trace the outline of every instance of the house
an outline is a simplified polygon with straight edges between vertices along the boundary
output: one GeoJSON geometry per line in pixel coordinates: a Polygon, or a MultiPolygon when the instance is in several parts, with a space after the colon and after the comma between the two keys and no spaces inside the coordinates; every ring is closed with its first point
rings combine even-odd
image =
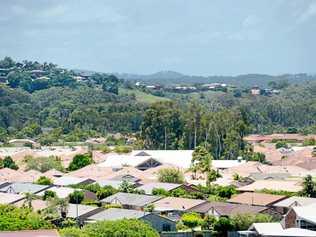
{"type": "Polygon", "coordinates": [[[64,173],[55,169],[50,169],[52,170],[49,170],[43,173],[42,176],[44,176],[51,179],[62,177],[64,174],[64,173]]]}
{"type": "Polygon", "coordinates": [[[259,87],[257,86],[253,86],[255,87],[252,87],[250,91],[251,95],[260,95],[261,91],[259,87]]]}
{"type": "Polygon", "coordinates": [[[229,216],[239,214],[250,214],[265,213],[265,211],[269,208],[265,207],[255,206],[244,204],[238,204],[222,202],[204,202],[188,210],[190,212],[195,212],[200,214],[203,216],[212,215],[216,217],[229,216]]]}
{"type": "Polygon", "coordinates": [[[143,185],[139,187],[138,186],[138,190],[142,190],[146,193],[145,194],[151,195],[154,188],[155,189],[163,189],[169,192],[170,191],[174,190],[181,187],[182,187],[186,186],[182,184],[169,183],[155,182],[151,182],[153,183],[148,183],[143,185]]]}
{"type": "Polygon", "coordinates": [[[151,204],[160,199],[161,199],[161,197],[155,196],[146,195],[142,195],[130,193],[124,193],[120,192],[101,200],[101,203],[108,204],[116,204],[120,205],[124,208],[128,209],[143,210],[147,205],[151,204]]]}
{"type": "Polygon", "coordinates": [[[291,192],[298,192],[302,190],[302,186],[300,182],[296,181],[292,181],[274,180],[258,180],[251,184],[238,188],[238,191],[245,192],[253,192],[257,190],[261,190],[265,189],[279,191],[279,190],[291,192]]]}
{"type": "Polygon", "coordinates": [[[296,206],[291,208],[284,217],[282,221],[285,228],[292,228],[294,227],[316,231],[316,204],[309,204],[311,205],[303,206],[296,206]]]}
{"type": "Polygon", "coordinates": [[[312,204],[316,204],[316,198],[302,197],[297,196],[293,196],[275,203],[273,205],[279,212],[284,214],[288,211],[293,207],[307,206],[312,204]]]}
{"type": "Polygon", "coordinates": [[[291,175],[288,173],[268,173],[254,172],[256,173],[251,173],[249,177],[250,178],[254,180],[284,180],[290,177],[291,175]]]}
{"type": "MultiPolygon", "coordinates": [[[[101,187],[110,186],[116,189],[119,189],[121,186],[123,182],[122,180],[103,180],[101,181],[100,181],[95,182],[101,186],[101,187]]],[[[129,184],[134,186],[135,187],[137,186],[135,182],[126,181],[129,183],[129,184]]]]}
{"type": "Polygon", "coordinates": [[[14,182],[16,183],[11,183],[5,186],[0,189],[0,192],[17,194],[26,193],[36,194],[49,188],[51,186],[47,185],[42,185],[30,183],[14,182]]]}
{"type": "Polygon", "coordinates": [[[130,153],[125,155],[111,154],[107,156],[105,161],[99,164],[99,166],[104,167],[115,167],[117,168],[126,166],[130,166],[136,168],[140,170],[144,170],[166,164],[172,165],[173,167],[186,168],[190,168],[191,164],[193,150],[135,150],[130,153]]]}
{"type": "Polygon", "coordinates": [[[165,217],[152,213],[136,210],[121,209],[115,208],[109,208],[111,209],[107,209],[89,217],[88,218],[89,221],[98,221],[109,220],[114,221],[112,220],[131,219],[137,219],[142,220],[148,223],[155,229],[159,232],[166,231],[175,231],[176,229],[176,223],[173,221],[165,217]]]}
{"type": "Polygon", "coordinates": [[[292,228],[284,229],[280,223],[255,223],[247,230],[249,231],[238,231],[238,234],[233,236],[240,237],[247,237],[251,236],[266,237],[314,237],[316,236],[316,232],[314,231],[307,230],[298,228],[292,228]]]}
{"type": "Polygon", "coordinates": [[[69,176],[81,178],[89,178],[98,181],[108,179],[108,177],[114,174],[115,172],[115,170],[113,168],[109,167],[101,167],[96,164],[92,164],[82,168],[68,173],[67,176],[69,176]]]}
{"type": "Polygon", "coordinates": [[[70,204],[68,205],[67,214],[66,218],[78,219],[81,224],[83,224],[89,217],[94,215],[104,210],[104,209],[99,207],[87,205],[83,205],[79,204],[79,205],[74,204],[70,204]]]}
{"type": "MultiPolygon", "coordinates": [[[[39,196],[44,196],[46,190],[47,191],[51,191],[55,192],[57,197],[60,198],[66,198],[72,193],[76,190],[80,190],[79,191],[82,189],[76,189],[68,187],[51,186],[51,187],[37,194],[39,196]]],[[[87,199],[92,200],[96,200],[96,194],[92,192],[84,190],[84,198],[87,199]]]]}
{"type": "Polygon", "coordinates": [[[212,167],[217,170],[223,170],[238,166],[246,163],[246,161],[241,158],[236,159],[238,160],[212,160],[212,167]]]}
{"type": "Polygon", "coordinates": [[[245,193],[237,194],[227,201],[231,203],[243,204],[261,206],[271,206],[277,202],[278,202],[287,198],[286,196],[280,195],[276,195],[263,193],[247,192],[243,192],[245,193]]]}
{"type": "Polygon", "coordinates": [[[32,140],[28,139],[13,139],[8,141],[9,144],[17,147],[21,147],[29,145],[33,147],[40,147],[40,144],[32,140]]]}
{"type": "Polygon", "coordinates": [[[206,202],[205,200],[192,199],[175,197],[165,197],[153,203],[154,207],[154,211],[161,214],[166,215],[170,218],[174,220],[179,220],[181,215],[194,207],[206,202]]]}
{"type": "Polygon", "coordinates": [[[95,182],[96,181],[89,178],[81,178],[70,176],[63,176],[59,178],[56,178],[53,180],[53,184],[57,186],[66,186],[73,185],[86,184],[90,184],[95,182]]]}
{"type": "MultiPolygon", "coordinates": [[[[45,201],[38,199],[32,199],[31,202],[32,210],[36,212],[45,209],[49,206],[49,203],[46,201],[45,201]]],[[[28,206],[28,202],[27,199],[22,199],[24,200],[21,200],[12,204],[15,206],[18,207],[28,206]]]]}
{"type": "Polygon", "coordinates": [[[1,193],[0,191],[0,204],[6,204],[4,205],[11,204],[12,204],[24,199],[25,197],[25,196],[21,194],[7,193],[1,193]]]}
{"type": "Polygon", "coordinates": [[[17,231],[1,231],[0,233],[0,237],[60,237],[57,230],[21,230],[17,231]]]}

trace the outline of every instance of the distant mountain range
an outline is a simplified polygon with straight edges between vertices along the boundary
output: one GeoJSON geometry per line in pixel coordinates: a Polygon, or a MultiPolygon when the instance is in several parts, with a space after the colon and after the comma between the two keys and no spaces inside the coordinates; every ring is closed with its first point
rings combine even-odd
{"type": "MultiPolygon", "coordinates": [[[[261,74],[247,74],[235,76],[202,76],[186,75],[178,72],[172,71],[160,71],[160,72],[145,75],[145,74],[116,73],[112,73],[119,78],[126,80],[135,81],[139,81],[150,84],[173,85],[182,85],[200,83],[212,83],[217,82],[224,83],[241,87],[250,87],[252,86],[267,87],[269,82],[274,81],[280,81],[285,80],[292,84],[299,84],[307,82],[312,80],[316,80],[316,75],[312,75],[304,73],[296,74],[271,75],[261,74]]],[[[92,71],[76,70],[90,74],[92,74],[92,71]]]]}
{"type": "Polygon", "coordinates": [[[234,76],[191,76],[172,71],[163,71],[152,74],[145,75],[122,73],[114,74],[118,77],[127,80],[140,81],[148,83],[169,85],[176,84],[183,84],[206,83],[211,83],[218,82],[235,85],[241,87],[246,87],[255,86],[266,87],[270,81],[278,81],[285,80],[293,84],[298,84],[313,80],[316,80],[316,75],[311,75],[303,73],[299,74],[287,74],[275,76],[262,74],[249,74],[234,76]]]}

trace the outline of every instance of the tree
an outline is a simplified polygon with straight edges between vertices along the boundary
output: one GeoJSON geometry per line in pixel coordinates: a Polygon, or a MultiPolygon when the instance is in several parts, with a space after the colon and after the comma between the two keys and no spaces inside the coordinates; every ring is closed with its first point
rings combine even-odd
{"type": "Polygon", "coordinates": [[[52,180],[49,178],[44,176],[40,176],[38,180],[35,182],[36,184],[45,185],[49,185],[53,184],[52,180]]]}
{"type": "Polygon", "coordinates": [[[117,190],[111,186],[105,186],[101,188],[100,187],[100,191],[99,189],[96,193],[98,199],[101,200],[114,194],[118,191],[117,190]]]}
{"type": "Polygon", "coordinates": [[[57,196],[56,192],[55,192],[51,190],[46,190],[44,193],[43,200],[47,200],[52,199],[57,197],[57,196]]]}
{"type": "Polygon", "coordinates": [[[254,223],[264,223],[273,222],[275,221],[272,216],[266,214],[262,214],[260,213],[258,214],[237,214],[232,216],[231,219],[232,222],[234,226],[234,229],[239,230],[248,230],[249,227],[254,223]]]}
{"type": "Polygon", "coordinates": [[[120,192],[129,193],[133,193],[137,190],[135,190],[135,185],[134,185],[126,180],[122,180],[124,181],[120,184],[119,189],[120,192]]]}
{"type": "Polygon", "coordinates": [[[14,170],[18,170],[19,168],[10,156],[6,156],[3,160],[3,167],[5,168],[9,168],[14,170]]]}
{"type": "Polygon", "coordinates": [[[158,172],[158,178],[159,182],[170,183],[182,183],[184,182],[184,178],[183,173],[179,170],[175,168],[163,168],[165,169],[160,169],[158,172]]]}
{"type": "Polygon", "coordinates": [[[189,228],[193,229],[192,230],[192,232],[194,228],[198,226],[203,225],[203,220],[199,214],[195,213],[184,213],[181,218],[182,223],[189,228]]]}
{"type": "Polygon", "coordinates": [[[307,197],[311,197],[315,198],[316,196],[316,184],[313,180],[311,175],[307,175],[304,179],[303,186],[302,195],[307,197]]]}
{"type": "Polygon", "coordinates": [[[110,221],[102,221],[87,225],[83,228],[83,232],[88,234],[89,236],[98,237],[115,237],[119,236],[134,237],[144,236],[149,237],[160,237],[157,231],[153,229],[150,225],[140,220],[132,219],[122,219],[124,220],[110,221]]]}
{"type": "Polygon", "coordinates": [[[48,222],[40,215],[34,212],[32,212],[32,210],[28,208],[18,208],[12,205],[0,205],[0,231],[7,231],[24,230],[47,229],[53,228],[52,227],[52,225],[48,222]]]}
{"type": "Polygon", "coordinates": [[[88,165],[93,163],[93,162],[92,158],[90,154],[76,154],[73,159],[68,168],[69,171],[73,171],[84,167],[88,165]]]}
{"type": "Polygon", "coordinates": [[[214,231],[216,231],[219,235],[220,236],[226,236],[228,231],[230,231],[234,230],[234,225],[230,219],[226,217],[220,217],[216,223],[214,225],[214,231]]]}
{"type": "Polygon", "coordinates": [[[211,168],[212,164],[212,160],[213,158],[211,154],[204,148],[206,147],[198,146],[194,151],[192,155],[191,168],[192,169],[196,171],[199,171],[207,175],[206,184],[208,186],[210,186],[210,183],[216,180],[217,176],[217,172],[215,171],[211,168]]]}
{"type": "Polygon", "coordinates": [[[75,204],[80,204],[84,199],[84,192],[82,191],[75,190],[74,192],[69,195],[69,202],[75,204]]]}

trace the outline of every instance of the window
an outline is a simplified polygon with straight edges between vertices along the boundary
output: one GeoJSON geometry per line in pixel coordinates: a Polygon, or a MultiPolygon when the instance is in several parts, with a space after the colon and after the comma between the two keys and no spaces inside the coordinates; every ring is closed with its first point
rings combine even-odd
{"type": "Polygon", "coordinates": [[[162,231],[171,231],[171,227],[170,224],[163,224],[162,229],[162,231]]]}

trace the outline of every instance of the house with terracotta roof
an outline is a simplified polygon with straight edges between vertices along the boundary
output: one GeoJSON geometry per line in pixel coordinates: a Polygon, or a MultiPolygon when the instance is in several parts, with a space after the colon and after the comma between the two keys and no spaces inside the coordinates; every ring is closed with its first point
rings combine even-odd
{"type": "Polygon", "coordinates": [[[211,215],[216,217],[229,216],[235,215],[238,214],[252,214],[265,213],[265,212],[268,208],[269,207],[255,206],[244,204],[240,204],[221,202],[204,202],[188,210],[188,212],[195,212],[201,214],[202,216],[211,215]]]}
{"type": "Polygon", "coordinates": [[[238,188],[238,191],[245,192],[252,192],[261,190],[265,189],[278,191],[283,190],[281,191],[294,192],[292,193],[298,192],[302,190],[302,186],[301,182],[297,181],[273,180],[258,180],[251,184],[238,188]]]}
{"type": "Polygon", "coordinates": [[[274,204],[287,198],[286,196],[282,195],[277,195],[262,193],[249,192],[245,192],[240,194],[235,195],[230,199],[227,201],[231,203],[242,204],[259,206],[264,206],[266,207],[271,206],[274,204]]]}
{"type": "Polygon", "coordinates": [[[165,215],[174,220],[179,220],[182,214],[199,205],[206,202],[205,200],[193,199],[174,197],[165,197],[153,203],[154,207],[154,211],[155,213],[159,213],[163,215],[165,215]]]}

